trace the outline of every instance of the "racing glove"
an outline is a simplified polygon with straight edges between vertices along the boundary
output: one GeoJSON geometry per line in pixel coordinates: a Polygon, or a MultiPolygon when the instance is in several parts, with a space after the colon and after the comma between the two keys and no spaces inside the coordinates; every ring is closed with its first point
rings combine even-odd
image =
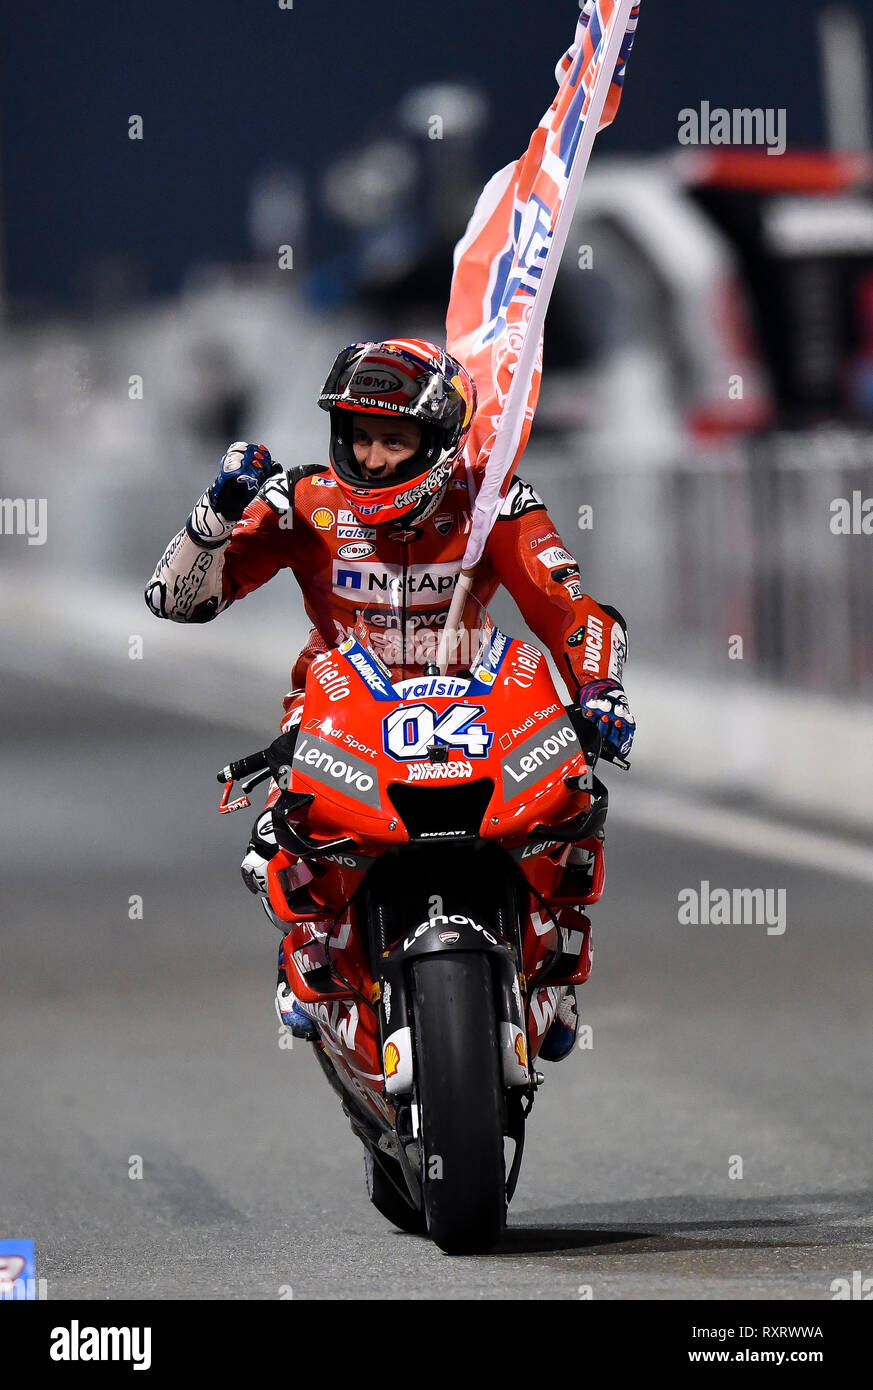
{"type": "Polygon", "coordinates": [[[631,749],[636,727],[623,687],[616,681],[609,679],[601,679],[587,684],[579,690],[576,703],[582,709],[583,715],[594,723],[603,740],[603,753],[610,760],[626,758],[631,749]]]}
{"type": "Polygon", "coordinates": [[[246,507],[254,498],[263,484],[270,478],[282,471],[264,446],[239,441],[230,446],[222,460],[218,476],[208,492],[209,501],[222,518],[229,522],[239,521],[246,507]]]}

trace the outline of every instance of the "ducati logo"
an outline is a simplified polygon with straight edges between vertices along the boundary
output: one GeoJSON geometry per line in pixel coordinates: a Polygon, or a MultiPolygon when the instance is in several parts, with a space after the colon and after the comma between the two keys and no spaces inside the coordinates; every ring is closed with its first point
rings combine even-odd
{"type": "Polygon", "coordinates": [[[453,517],[447,513],[438,513],[434,518],[433,523],[437,531],[444,536],[451,530],[453,522],[453,517]]]}

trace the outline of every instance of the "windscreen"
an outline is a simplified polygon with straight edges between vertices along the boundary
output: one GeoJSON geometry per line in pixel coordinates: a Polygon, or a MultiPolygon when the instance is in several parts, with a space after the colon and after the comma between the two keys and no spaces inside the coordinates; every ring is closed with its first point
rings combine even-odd
{"type": "MultiPolygon", "coordinates": [[[[421,674],[437,674],[426,669],[436,665],[438,649],[448,609],[437,613],[417,610],[404,604],[399,584],[386,596],[388,602],[359,612],[354,634],[373,654],[395,680],[421,674]]],[[[486,645],[495,626],[483,605],[469,594],[460,621],[450,636],[448,674],[468,673],[486,645]]]]}

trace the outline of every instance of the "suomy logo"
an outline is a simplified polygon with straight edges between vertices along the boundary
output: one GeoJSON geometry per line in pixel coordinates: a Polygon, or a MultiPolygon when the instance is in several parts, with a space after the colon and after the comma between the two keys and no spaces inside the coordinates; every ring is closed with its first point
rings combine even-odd
{"type": "Polygon", "coordinates": [[[375,372],[369,370],[355,374],[349,383],[348,389],[351,394],[358,395],[386,394],[396,392],[402,389],[403,384],[397,375],[386,370],[375,372]]]}

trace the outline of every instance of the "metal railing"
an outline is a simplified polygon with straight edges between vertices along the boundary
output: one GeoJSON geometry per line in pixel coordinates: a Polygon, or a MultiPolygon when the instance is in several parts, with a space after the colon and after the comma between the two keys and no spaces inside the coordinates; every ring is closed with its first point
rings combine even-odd
{"type": "Polygon", "coordinates": [[[861,696],[873,695],[873,535],[863,533],[865,499],[870,499],[868,524],[873,534],[873,433],[831,429],[748,439],[693,454],[661,467],[599,466],[584,439],[572,451],[539,445],[528,452],[520,472],[540,490],[566,542],[580,560],[585,589],[601,600],[616,605],[629,622],[631,656],[662,667],[675,665],[679,673],[736,674],[736,659],[760,677],[787,685],[861,696]],[[838,531],[838,508],[850,529],[848,535],[838,531]]]}

